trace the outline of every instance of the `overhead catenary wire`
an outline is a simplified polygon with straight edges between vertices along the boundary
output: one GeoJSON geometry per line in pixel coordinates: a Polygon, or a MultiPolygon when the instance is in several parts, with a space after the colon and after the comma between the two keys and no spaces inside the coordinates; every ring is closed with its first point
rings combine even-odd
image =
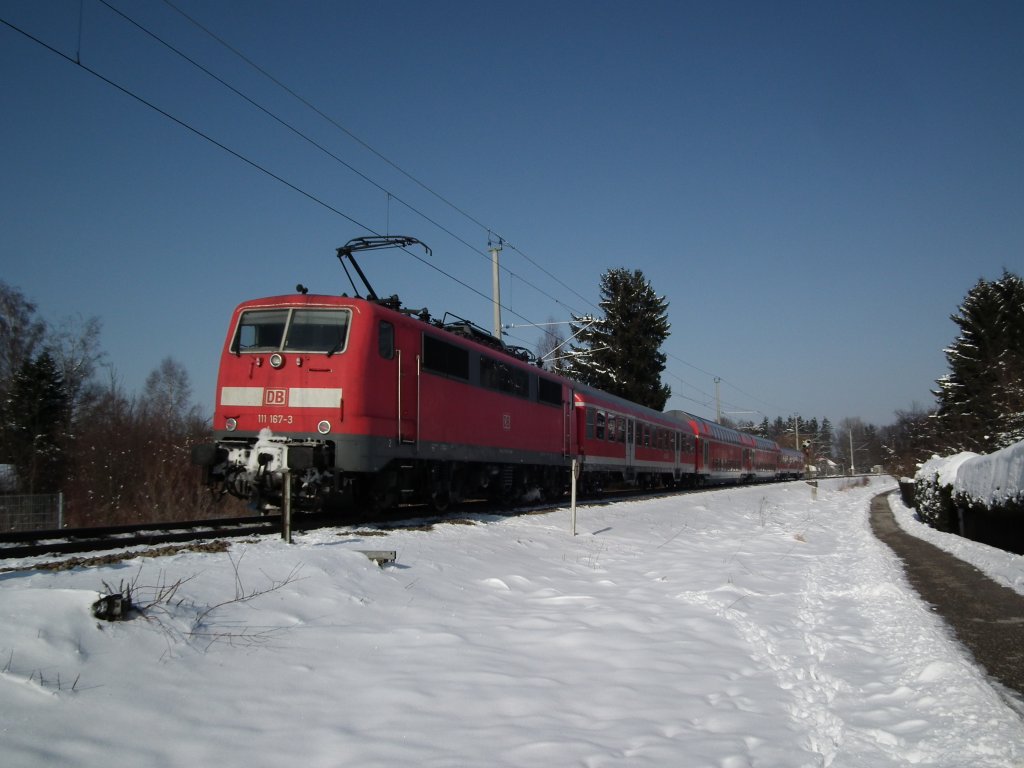
{"type": "MultiPolygon", "coordinates": [[[[389,166],[437,199],[489,234],[492,233],[505,242],[506,246],[517,253],[550,278],[584,302],[595,308],[592,302],[545,268],[522,250],[510,243],[493,228],[487,225],[392,160],[272,74],[249,57],[169,0],[162,0],[166,5],[239,58],[262,75],[389,166]]],[[[543,294],[561,306],[566,306],[558,299],[543,294]]],[[[536,289],[535,285],[528,283],[536,289]]]]}
{"type": "MultiPolygon", "coordinates": [[[[549,278],[591,307],[598,309],[596,305],[549,271],[490,227],[403,168],[289,87],[250,58],[168,0],[163,0],[166,5],[247,64],[388,165],[472,223],[494,236],[549,278]]],[[[367,183],[385,194],[389,202],[388,229],[390,225],[390,200],[393,199],[484,259],[490,257],[441,223],[423,212],[287,122],[128,16],[105,0],[96,0],[101,4],[245,101],[349,170],[367,183]]],[[[4,19],[0,20],[7,26],[122,92],[296,192],[368,232],[379,234],[376,230],[249,158],[81,62],[81,41],[82,19],[80,15],[77,50],[73,58],[4,19]]],[[[492,297],[416,254],[406,251],[417,260],[478,296],[490,302],[492,297]]],[[[560,299],[503,265],[501,269],[511,277],[515,277],[557,305],[577,315],[582,314],[560,299]]],[[[670,353],[670,358],[711,377],[711,373],[670,353]]],[[[711,396],[670,370],[668,374],[706,397],[711,396]]],[[[770,407],[774,407],[728,382],[724,382],[743,395],[770,407]]],[[[529,321],[524,315],[502,304],[502,309],[515,317],[529,321]]],[[[706,407],[708,403],[674,392],[679,397],[706,407]]]]}
{"type": "MultiPolygon", "coordinates": [[[[486,254],[448,228],[372,178],[240,90],[105,0],[95,0],[111,11],[221,85],[277,123],[326,155],[384,194],[389,204],[387,217],[390,221],[390,200],[396,201],[481,257],[489,258],[486,254]]],[[[573,310],[557,298],[506,267],[501,268],[511,277],[516,277],[552,301],[573,310]]],[[[281,84],[243,55],[242,59],[256,67],[258,71],[267,76],[276,84],[281,84]]],[[[331,122],[349,135],[353,135],[335,122],[331,122]]],[[[214,37],[217,41],[223,43],[220,38],[214,37]]],[[[290,94],[295,94],[282,85],[290,94]]],[[[238,52],[228,46],[232,52],[238,52]]],[[[359,142],[368,147],[364,142],[359,142]]]]}
{"type": "MultiPolygon", "coordinates": [[[[544,274],[592,308],[599,311],[599,307],[549,271],[502,235],[391,159],[296,91],[240,50],[169,0],[162,0],[166,5],[271,82],[382,161],[447,206],[486,232],[489,244],[494,238],[505,247],[515,252],[544,274]]],[[[474,246],[402,198],[378,183],[230,85],[111,6],[107,0],[97,0],[128,20],[242,98],[340,163],[386,195],[389,202],[393,199],[481,257],[489,260],[490,256],[474,246]]],[[[522,276],[508,269],[506,265],[500,265],[500,269],[511,277],[515,277],[559,306],[577,315],[583,314],[522,276]]],[[[716,376],[674,355],[668,356],[712,378],[716,376]]],[[[712,396],[673,373],[668,373],[712,400],[712,396]]],[[[702,405],[707,404],[679,394],[683,398],[702,405]]],[[[728,384],[738,391],[743,392],[737,386],[728,384]]],[[[483,296],[481,292],[474,289],[476,294],[483,296]]],[[[390,205],[387,216],[390,222],[390,205]]]]}
{"type": "MultiPolygon", "coordinates": [[[[362,229],[375,235],[381,234],[368,225],[286,179],[185,121],[170,113],[126,87],[116,82],[94,69],[42,40],[0,16],[0,23],[119,91],[171,121],[294,191],[311,201],[362,229]]],[[[404,252],[445,277],[460,285],[484,299],[490,301],[490,297],[481,291],[406,248],[401,248],[404,252]]],[[[529,318],[508,307],[502,309],[525,321],[530,322],[529,318]]]]}

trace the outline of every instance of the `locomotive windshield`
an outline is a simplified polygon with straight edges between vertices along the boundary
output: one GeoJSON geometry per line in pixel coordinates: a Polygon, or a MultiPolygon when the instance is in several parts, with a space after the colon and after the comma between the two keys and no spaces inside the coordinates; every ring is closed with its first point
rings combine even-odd
{"type": "Polygon", "coordinates": [[[351,313],[346,309],[275,309],[271,310],[250,310],[243,313],[231,347],[232,353],[289,351],[296,352],[315,352],[333,354],[344,351],[351,313]]]}

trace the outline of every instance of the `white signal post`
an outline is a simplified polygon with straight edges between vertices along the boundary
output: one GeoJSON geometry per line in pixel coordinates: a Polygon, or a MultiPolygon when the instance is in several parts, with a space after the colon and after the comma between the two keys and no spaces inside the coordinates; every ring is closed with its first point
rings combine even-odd
{"type": "Polygon", "coordinates": [[[577,482],[581,469],[580,461],[573,457],[571,465],[571,522],[572,534],[575,538],[577,534],[577,528],[576,524],[577,518],[577,505],[576,501],[577,491],[577,482]]]}
{"type": "Polygon", "coordinates": [[[499,253],[502,249],[502,242],[499,237],[498,243],[491,245],[490,252],[492,259],[492,279],[493,313],[493,321],[494,337],[500,340],[502,336],[501,311],[500,284],[499,253]]]}

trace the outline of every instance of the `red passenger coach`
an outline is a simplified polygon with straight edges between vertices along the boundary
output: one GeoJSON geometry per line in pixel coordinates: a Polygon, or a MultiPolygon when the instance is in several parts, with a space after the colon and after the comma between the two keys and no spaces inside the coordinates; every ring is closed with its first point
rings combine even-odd
{"type": "Polygon", "coordinates": [[[668,486],[693,482],[696,464],[696,444],[693,423],[679,416],[691,417],[678,411],[662,413],[576,383],[574,389],[578,446],[585,478],[590,484],[599,486],[606,482],[619,480],[632,484],[668,486]]]}
{"type": "MultiPolygon", "coordinates": [[[[599,488],[611,482],[638,485],[686,485],[801,476],[803,461],[774,444],[680,411],[662,413],[542,370],[527,352],[509,347],[463,319],[434,321],[425,310],[403,310],[396,297],[380,300],[367,283],[368,298],[295,293],[244,302],[234,310],[221,355],[214,420],[214,444],[196,447],[192,460],[205,468],[206,481],[214,490],[247,499],[259,508],[281,506],[287,477],[293,504],[308,509],[359,504],[384,508],[402,501],[427,501],[439,509],[464,497],[485,495],[503,501],[562,494],[568,487],[572,460],[580,462],[584,486],[599,488]]],[[[351,255],[353,250],[420,244],[413,238],[359,238],[338,251],[365,278],[351,255]]]]}
{"type": "Polygon", "coordinates": [[[800,451],[789,448],[781,448],[780,453],[778,479],[803,479],[806,469],[806,460],[804,454],[800,451]]]}

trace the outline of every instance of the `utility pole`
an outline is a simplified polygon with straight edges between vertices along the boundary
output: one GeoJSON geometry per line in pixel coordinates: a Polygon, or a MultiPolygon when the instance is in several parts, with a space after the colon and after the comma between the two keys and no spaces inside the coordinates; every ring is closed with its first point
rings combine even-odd
{"type": "Polygon", "coordinates": [[[499,340],[502,338],[500,284],[499,259],[499,253],[502,249],[502,241],[499,237],[497,244],[490,244],[490,252],[492,260],[492,289],[493,311],[493,324],[494,336],[499,340]]]}
{"type": "Polygon", "coordinates": [[[719,385],[721,380],[720,377],[714,376],[716,408],[716,422],[720,424],[722,420],[721,409],[719,385]]]}

